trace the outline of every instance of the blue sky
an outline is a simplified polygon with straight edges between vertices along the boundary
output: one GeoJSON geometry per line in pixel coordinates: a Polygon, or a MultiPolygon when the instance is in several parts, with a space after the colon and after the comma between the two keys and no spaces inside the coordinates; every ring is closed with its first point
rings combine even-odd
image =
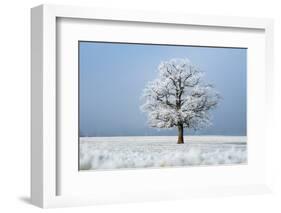
{"type": "Polygon", "coordinates": [[[217,91],[219,91],[223,98],[218,108],[212,111],[213,121],[213,125],[206,129],[195,132],[185,128],[185,134],[210,135],[246,135],[246,90],[247,56],[247,49],[237,48],[225,48],[182,46],[127,44],[112,43],[80,42],[79,48],[80,54],[79,58],[80,62],[80,110],[79,114],[80,122],[80,136],[134,136],[157,135],[177,135],[177,130],[157,129],[151,128],[147,125],[146,114],[140,111],[141,100],[140,97],[147,82],[157,78],[157,68],[160,62],[174,58],[187,58],[205,72],[204,80],[214,85],[217,91]]]}

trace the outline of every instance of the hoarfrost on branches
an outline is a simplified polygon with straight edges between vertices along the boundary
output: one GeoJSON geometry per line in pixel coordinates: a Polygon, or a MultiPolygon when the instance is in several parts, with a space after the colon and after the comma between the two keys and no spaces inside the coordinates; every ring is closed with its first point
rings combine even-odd
{"type": "Polygon", "coordinates": [[[142,110],[147,113],[148,123],[151,127],[162,128],[172,128],[177,127],[179,132],[178,143],[183,143],[183,129],[186,128],[197,130],[211,125],[211,121],[210,110],[214,109],[218,104],[220,97],[219,93],[215,91],[213,86],[210,84],[206,84],[202,79],[204,73],[187,59],[173,59],[161,62],[158,68],[158,78],[148,83],[143,91],[142,97],[145,101],[141,107],[142,110]]]}

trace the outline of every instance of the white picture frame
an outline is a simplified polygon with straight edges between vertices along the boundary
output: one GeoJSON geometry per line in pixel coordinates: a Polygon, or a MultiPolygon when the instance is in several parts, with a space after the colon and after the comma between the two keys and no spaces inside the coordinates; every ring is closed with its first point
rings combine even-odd
{"type": "MultiPolygon", "coordinates": [[[[271,93],[273,89],[273,21],[269,19],[246,18],[236,17],[223,17],[196,15],[156,13],[150,12],[114,10],[68,6],[42,5],[31,9],[31,59],[31,80],[32,84],[31,93],[32,98],[31,109],[31,196],[32,203],[43,208],[82,205],[89,205],[102,203],[133,202],[148,200],[159,200],[206,196],[237,195],[270,192],[271,178],[269,153],[265,150],[270,150],[270,136],[273,101],[273,97],[271,93]],[[253,99],[251,105],[260,101],[265,105],[258,110],[264,110],[268,113],[264,116],[265,130],[262,134],[263,141],[258,154],[263,156],[264,164],[261,168],[256,170],[257,174],[262,174],[262,177],[250,184],[250,175],[248,181],[226,182],[222,184],[207,184],[200,186],[200,182],[194,183],[194,187],[184,186],[179,188],[175,185],[169,185],[166,189],[160,190],[156,188],[148,192],[149,188],[143,187],[142,191],[133,185],[129,185],[130,190],[121,191],[117,188],[111,192],[100,189],[99,195],[91,195],[82,190],[78,195],[70,191],[78,191],[73,181],[77,181],[77,177],[70,177],[66,188],[70,193],[60,194],[60,185],[65,180],[60,178],[63,164],[59,164],[60,155],[58,151],[61,147],[57,144],[58,134],[57,130],[58,112],[58,97],[57,92],[60,82],[57,77],[57,55],[58,45],[57,36],[58,22],[59,18],[68,19],[110,21],[137,23],[150,23],[167,27],[178,26],[194,26],[223,29],[230,32],[234,30],[256,30],[262,32],[263,36],[261,40],[265,42],[264,47],[264,68],[261,68],[261,75],[265,74],[267,78],[263,79],[265,87],[260,90],[266,96],[259,100],[253,99]]],[[[109,180],[115,177],[124,175],[133,177],[137,175],[144,178],[148,175],[157,177],[169,174],[172,180],[183,173],[183,169],[166,169],[162,170],[154,169],[149,172],[145,171],[123,171],[105,172],[100,178],[109,180]]],[[[234,171],[246,173],[247,168],[239,168],[221,167],[217,170],[222,173],[234,171]]],[[[87,182],[92,174],[83,173],[82,180],[87,182]]],[[[209,173],[213,168],[205,168],[204,173],[198,172],[197,175],[209,173]]],[[[247,79],[254,84],[261,80],[247,79]]],[[[164,186],[164,183],[159,183],[158,187],[164,186]]],[[[65,155],[70,155],[71,151],[65,155]]]]}

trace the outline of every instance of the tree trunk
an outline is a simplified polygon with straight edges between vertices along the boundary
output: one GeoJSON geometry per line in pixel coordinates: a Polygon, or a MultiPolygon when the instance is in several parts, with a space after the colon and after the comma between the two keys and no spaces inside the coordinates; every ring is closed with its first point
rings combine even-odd
{"type": "Polygon", "coordinates": [[[180,144],[183,144],[184,143],[183,130],[183,125],[179,125],[178,128],[178,142],[176,143],[180,144]]]}

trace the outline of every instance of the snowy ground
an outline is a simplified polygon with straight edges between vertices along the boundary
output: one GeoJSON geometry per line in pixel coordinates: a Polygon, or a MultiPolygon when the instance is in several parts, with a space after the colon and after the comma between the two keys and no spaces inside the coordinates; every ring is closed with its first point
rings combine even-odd
{"type": "Polygon", "coordinates": [[[99,169],[136,168],[155,167],[189,166],[204,165],[235,164],[242,164],[247,163],[247,150],[246,137],[222,136],[185,136],[185,144],[176,144],[177,138],[173,136],[166,137],[106,137],[80,137],[80,170],[99,169]]]}

